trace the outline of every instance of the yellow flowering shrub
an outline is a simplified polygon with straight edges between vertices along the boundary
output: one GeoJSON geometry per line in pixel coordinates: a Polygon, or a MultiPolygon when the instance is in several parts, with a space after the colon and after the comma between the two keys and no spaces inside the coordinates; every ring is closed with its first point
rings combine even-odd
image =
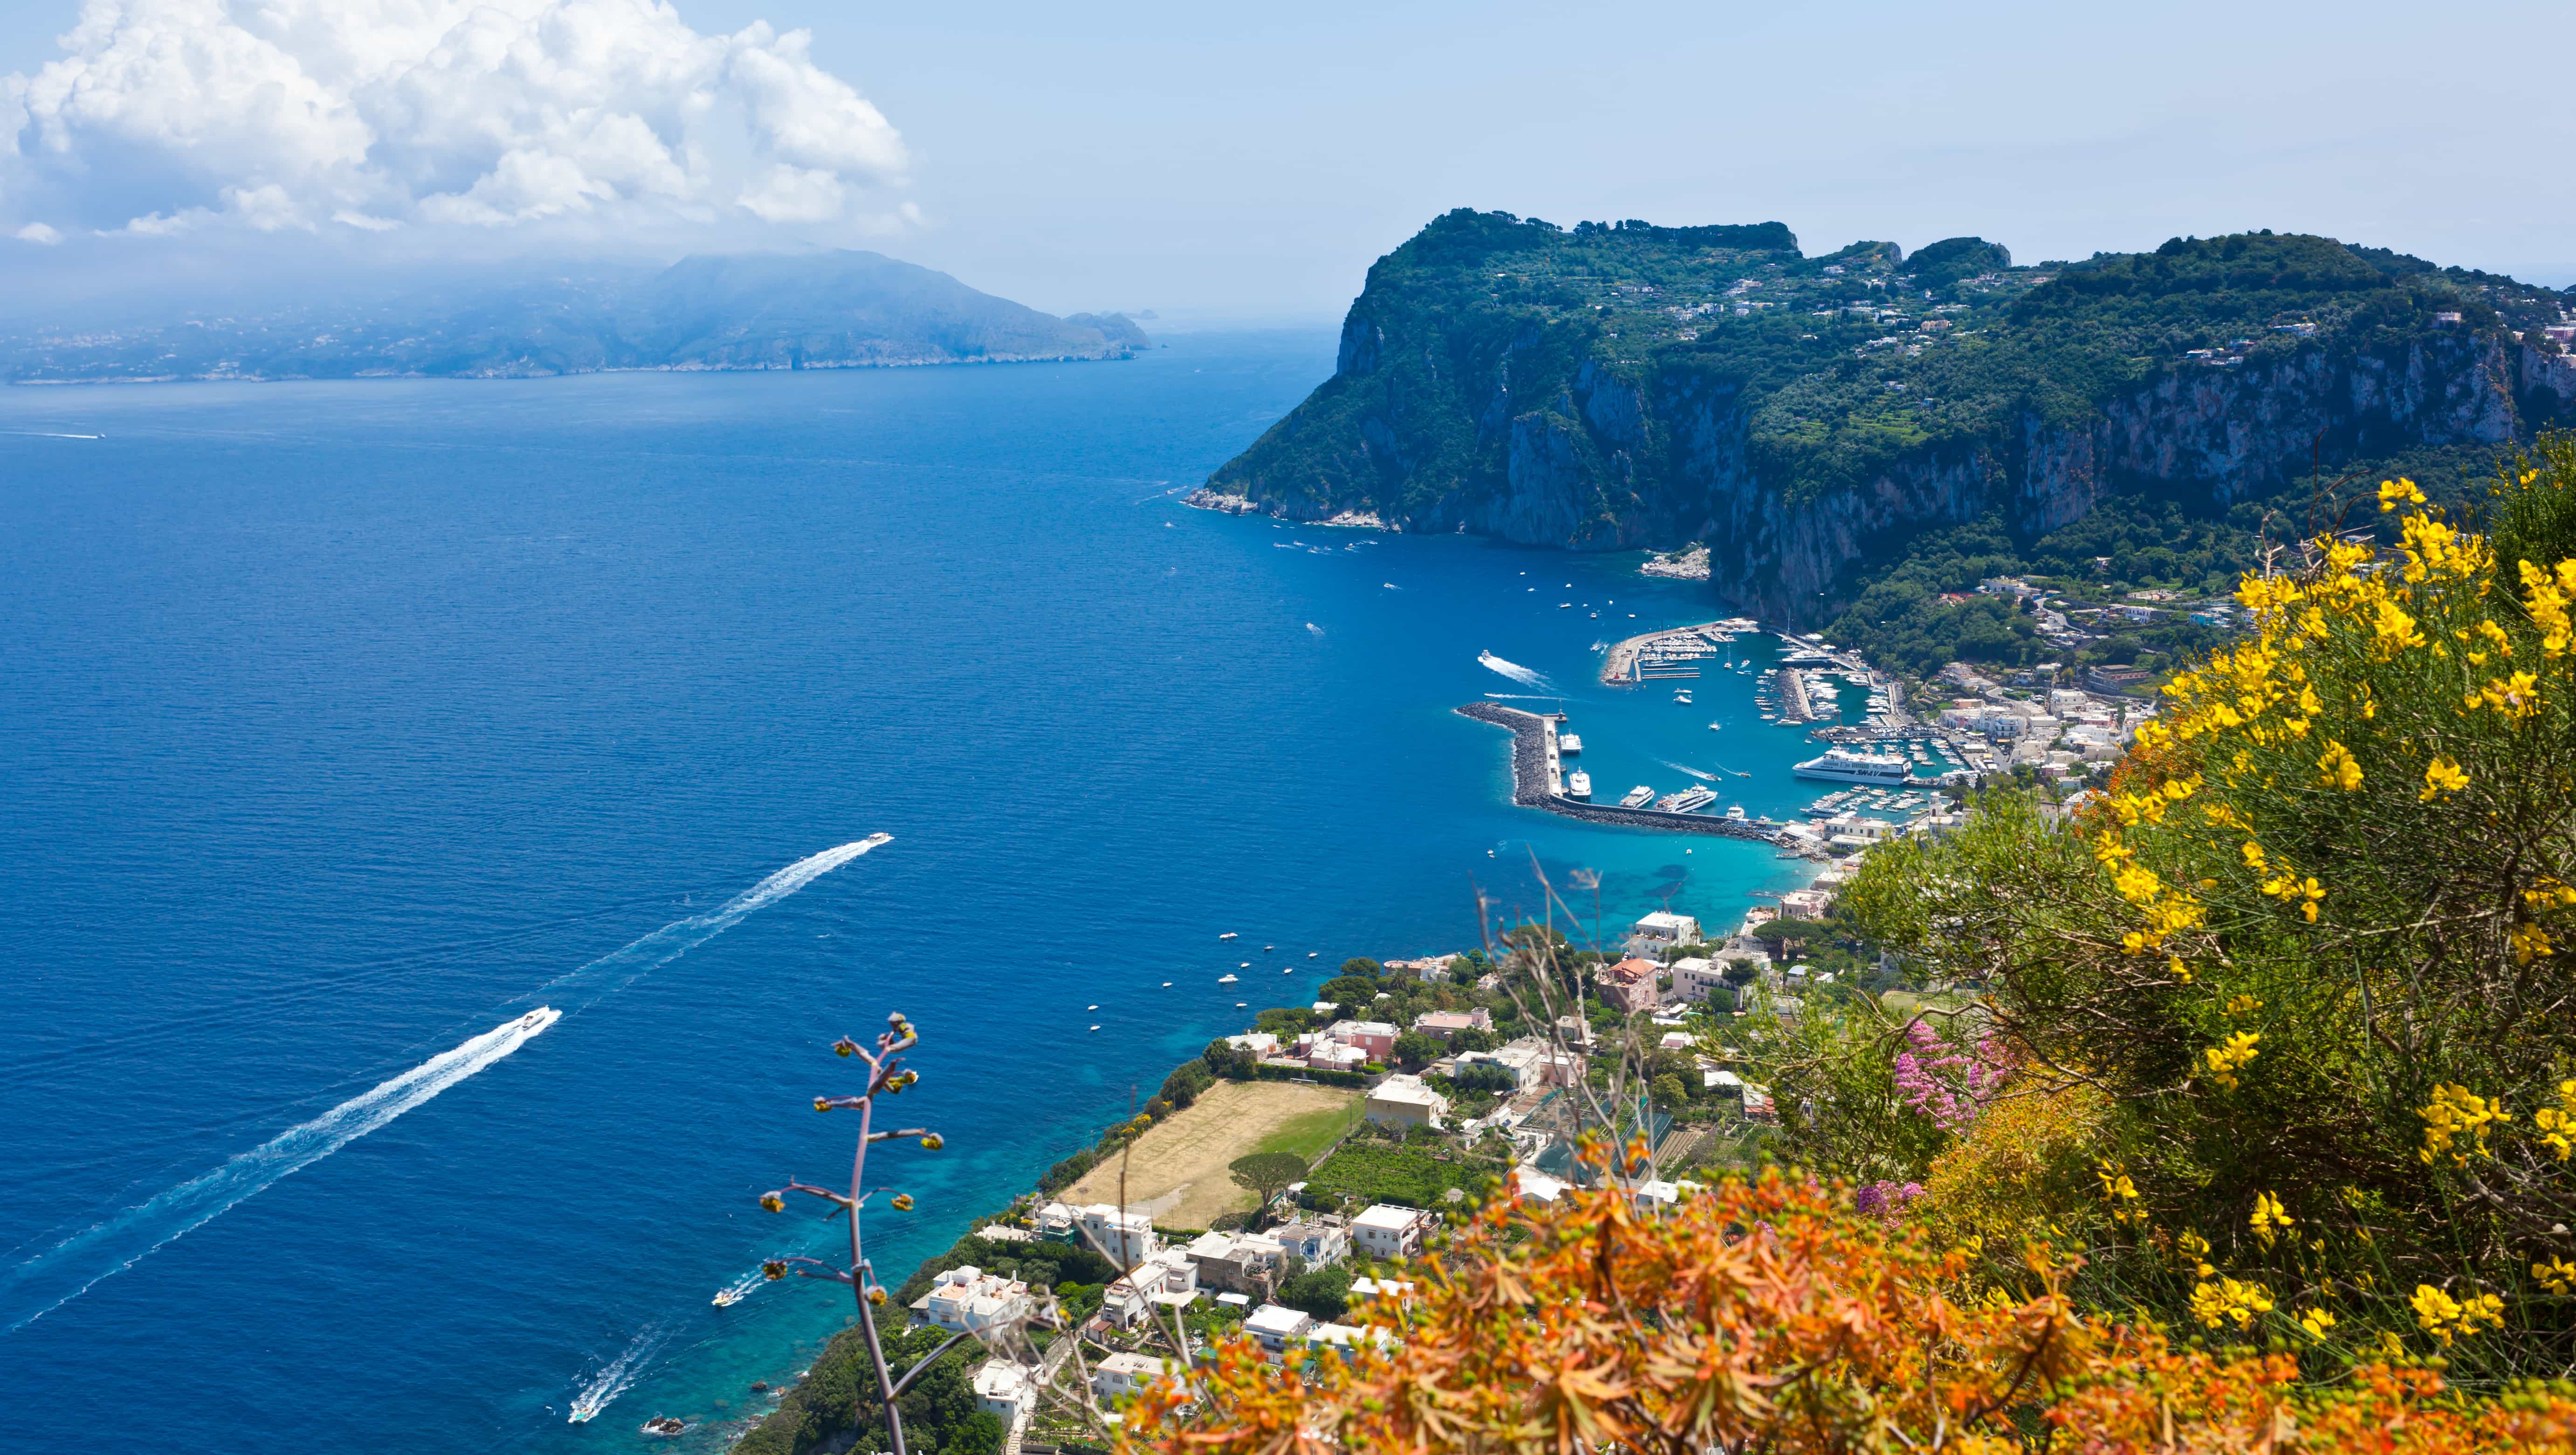
{"type": "Polygon", "coordinates": [[[1987,794],[1959,833],[1872,853],[1845,898],[1871,933],[1935,977],[1981,982],[1993,1031],[2031,1087],[2084,1085],[2106,1109],[2086,1166],[2115,1162],[2135,1195],[2109,1203],[2089,1184],[2016,1218],[2087,1239],[2093,1286],[2181,1325],[2235,1327],[2256,1289],[2307,1337],[2362,1351],[2386,1337],[2505,1373],[2560,1370],[2570,1280],[2554,1271],[2576,1248],[2576,768],[2576,437],[2549,439],[2500,479],[2488,534],[2430,508],[2409,481],[2380,489],[2385,544],[2323,534],[2242,583],[2243,637],[2174,675],[2098,802],[2066,820],[2012,794],[1987,794]]]}

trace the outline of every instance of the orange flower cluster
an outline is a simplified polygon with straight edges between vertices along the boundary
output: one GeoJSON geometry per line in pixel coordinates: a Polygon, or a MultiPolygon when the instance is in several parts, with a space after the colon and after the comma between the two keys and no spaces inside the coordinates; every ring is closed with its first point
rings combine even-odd
{"type": "Polygon", "coordinates": [[[2070,1267],[2034,1245],[2020,1291],[1969,1294],[1970,1250],[1935,1248],[1924,1231],[1854,1214],[1836,1189],[1779,1173],[1726,1183],[1656,1213],[1617,1191],[1576,1192],[1545,1208],[1494,1204],[1474,1215],[1414,1278],[1417,1291],[1401,1304],[1379,1299],[1355,1316],[1396,1338],[1290,1352],[1272,1363],[1247,1339],[1217,1347],[1192,1372],[1142,1396],[1120,1425],[1121,1455],[1324,1455],[1328,1452],[1666,1452],[2029,1451],[2240,1451],[2288,1447],[2434,1455],[2511,1450],[2576,1451],[2576,1400],[2537,1390],[2488,1399],[2449,1393],[2431,1370],[2371,1365],[2332,1389],[2301,1387],[2295,1357],[2216,1356],[2080,1313],[2062,1292],[2070,1267]]]}

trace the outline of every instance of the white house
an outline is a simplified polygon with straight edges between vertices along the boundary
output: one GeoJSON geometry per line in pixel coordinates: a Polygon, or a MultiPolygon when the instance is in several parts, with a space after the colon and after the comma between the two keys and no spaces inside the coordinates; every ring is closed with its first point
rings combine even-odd
{"type": "Polygon", "coordinates": [[[1351,1222],[1354,1247],[1362,1255],[1375,1260],[1419,1253],[1422,1239],[1431,1222],[1431,1213],[1389,1204],[1375,1204],[1363,1212],[1351,1222]]]}
{"type": "Polygon", "coordinates": [[[932,1324],[956,1332],[975,1332],[1007,1326],[1030,1315],[1033,1308],[1027,1283],[985,1273],[970,1264],[939,1273],[930,1291],[911,1305],[916,1323],[932,1324]]]}
{"type": "Polygon", "coordinates": [[[996,1358],[979,1367],[972,1377],[972,1386],[980,1408],[998,1418],[1007,1432],[1015,1428],[1034,1403],[1034,1387],[1027,1370],[1012,1361],[996,1358]]]}
{"type": "Polygon", "coordinates": [[[1075,1210],[1083,1243],[1124,1268],[1150,1260],[1156,1252],[1157,1242],[1150,1215],[1142,1210],[1124,1210],[1105,1204],[1095,1204],[1075,1210]]]}
{"type": "Polygon", "coordinates": [[[1201,1235],[1181,1251],[1192,1263],[1199,1286],[1240,1294],[1269,1293],[1285,1276],[1286,1249],[1271,1236],[1210,1231],[1201,1235]]]}
{"type": "Polygon", "coordinates": [[[1636,936],[1668,945],[1687,945],[1699,943],[1703,938],[1700,924],[1695,918],[1664,911],[1648,913],[1636,921],[1632,931],[1636,936]]]}
{"type": "Polygon", "coordinates": [[[1382,1125],[1406,1128],[1424,1126],[1436,1131],[1443,1128],[1442,1118],[1450,1108],[1447,1098],[1427,1086],[1418,1076],[1407,1074],[1389,1075],[1367,1094],[1364,1114],[1369,1121],[1382,1125]]]}
{"type": "Polygon", "coordinates": [[[1277,1243],[1286,1255],[1301,1260],[1306,1268],[1313,1269],[1337,1265],[1348,1257],[1351,1245],[1348,1227],[1336,1216],[1310,1221],[1301,1219],[1271,1229],[1263,1236],[1277,1243]]]}
{"type": "Polygon", "coordinates": [[[1244,1321],[1244,1331],[1257,1341],[1274,1360],[1282,1354],[1290,1341],[1304,1338],[1315,1325],[1315,1320],[1303,1312],[1273,1304],[1264,1304],[1251,1312],[1244,1321]]]}
{"type": "Polygon", "coordinates": [[[1116,1401],[1133,1397],[1165,1377],[1180,1372],[1177,1362],[1169,1358],[1119,1351],[1102,1357],[1093,1364],[1092,1383],[1095,1395],[1105,1401],[1116,1401]]]}
{"type": "Polygon", "coordinates": [[[1146,1321],[1156,1306],[1184,1308],[1198,1297],[1198,1265],[1187,1248],[1164,1248],[1144,1263],[1110,1283],[1104,1291],[1101,1317],[1122,1328],[1132,1328],[1146,1321]]]}

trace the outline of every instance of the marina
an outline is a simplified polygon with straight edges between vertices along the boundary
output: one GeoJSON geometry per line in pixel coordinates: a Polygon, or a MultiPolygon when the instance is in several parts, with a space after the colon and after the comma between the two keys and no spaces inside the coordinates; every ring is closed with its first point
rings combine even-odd
{"type": "Polygon", "coordinates": [[[1458,715],[1507,729],[1513,734],[1513,803],[1574,818],[1603,823],[1666,828],[1710,835],[1778,842],[1780,826],[1764,820],[1748,820],[1627,805],[1614,807],[1578,802],[1551,788],[1549,781],[1549,746],[1553,736],[1553,719],[1488,702],[1474,702],[1453,709],[1458,715]]]}

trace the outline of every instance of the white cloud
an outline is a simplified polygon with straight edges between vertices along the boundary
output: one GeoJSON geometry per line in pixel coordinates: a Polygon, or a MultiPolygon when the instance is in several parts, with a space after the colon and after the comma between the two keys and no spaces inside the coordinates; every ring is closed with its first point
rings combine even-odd
{"type": "Polygon", "coordinates": [[[17,229],[14,235],[19,240],[48,246],[60,243],[63,235],[56,229],[42,222],[34,222],[17,229]]]}
{"type": "Polygon", "coordinates": [[[0,175],[15,211],[49,191],[97,228],[164,234],[212,226],[312,230],[325,220],[373,233],[412,223],[501,228],[561,221],[620,228],[738,216],[785,224],[854,220],[873,193],[901,181],[907,158],[901,137],[871,103],[810,59],[807,35],[756,24],[730,36],[701,36],[655,0],[86,0],[61,57],[32,75],[0,77],[0,175]]]}

